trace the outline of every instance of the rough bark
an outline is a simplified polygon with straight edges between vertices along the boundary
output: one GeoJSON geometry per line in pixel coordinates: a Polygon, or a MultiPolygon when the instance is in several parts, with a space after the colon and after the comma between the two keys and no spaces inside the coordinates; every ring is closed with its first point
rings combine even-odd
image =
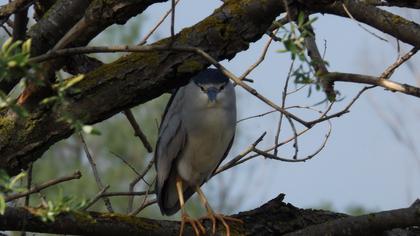
{"type": "MultiPolygon", "coordinates": [[[[179,222],[173,221],[154,220],[145,218],[125,216],[124,215],[92,212],[84,213],[71,212],[62,214],[57,217],[56,221],[46,223],[42,222],[36,214],[36,209],[29,210],[22,208],[8,208],[4,216],[0,216],[0,230],[21,230],[24,228],[26,231],[37,232],[82,235],[179,235],[179,222]]],[[[290,204],[283,203],[284,194],[282,194],[260,207],[251,211],[244,212],[231,216],[243,220],[244,224],[230,222],[232,235],[278,235],[298,230],[308,226],[321,223],[346,216],[347,215],[318,210],[306,210],[297,208],[290,204]]],[[[222,225],[218,225],[217,235],[224,235],[224,229],[222,225]]],[[[185,235],[194,235],[192,229],[187,224],[185,235]]],[[[208,221],[205,225],[209,233],[212,228],[208,221]]]]}
{"type": "Polygon", "coordinates": [[[89,1],[83,0],[58,0],[38,22],[29,30],[28,34],[32,38],[32,42],[31,55],[34,56],[39,55],[46,52],[60,40],[65,34],[84,14],[86,10],[89,5],[89,1]]]}
{"type": "Polygon", "coordinates": [[[409,8],[415,8],[419,9],[420,7],[420,1],[418,0],[387,0],[390,6],[406,7],[409,8]]]}
{"type": "MultiPolygon", "coordinates": [[[[231,229],[231,234],[236,235],[286,235],[290,236],[307,235],[381,235],[385,232],[389,235],[398,235],[389,230],[399,228],[399,233],[415,232],[416,228],[409,228],[420,225],[420,208],[417,206],[401,209],[353,217],[343,214],[320,210],[306,209],[297,208],[292,205],[283,202],[284,194],[280,194],[279,196],[256,209],[231,216],[243,220],[243,224],[229,222],[231,229]]],[[[39,209],[27,208],[13,208],[9,207],[3,216],[0,216],[0,230],[22,230],[34,232],[80,235],[179,235],[179,222],[174,221],[156,220],[138,217],[107,213],[89,212],[70,212],[59,214],[54,222],[42,222],[38,215],[39,209]]],[[[224,235],[225,231],[223,226],[219,223],[216,235],[224,235]]],[[[195,235],[188,224],[184,235],[195,235]]],[[[211,232],[211,223],[205,222],[207,232],[211,232]]]]}
{"type": "Polygon", "coordinates": [[[353,17],[356,20],[366,24],[392,36],[402,41],[415,47],[420,48],[420,25],[414,22],[397,15],[360,1],[349,0],[337,1],[325,0],[330,3],[322,3],[315,1],[301,1],[304,6],[308,11],[332,14],[349,18],[353,17]],[[343,4],[351,14],[351,17],[344,9],[343,4]]]}

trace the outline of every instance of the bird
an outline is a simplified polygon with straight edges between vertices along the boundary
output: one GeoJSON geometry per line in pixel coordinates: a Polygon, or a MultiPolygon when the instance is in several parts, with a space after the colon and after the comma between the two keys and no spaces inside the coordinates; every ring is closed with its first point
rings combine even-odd
{"type": "Polygon", "coordinates": [[[155,187],[158,205],[163,215],[172,215],[181,210],[181,219],[180,235],[182,235],[185,223],[190,223],[196,235],[205,234],[205,229],[201,222],[190,217],[184,208],[185,203],[196,191],[207,212],[207,216],[201,219],[210,219],[213,224],[213,233],[215,233],[217,221],[221,221],[225,227],[227,235],[230,235],[229,225],[225,221],[229,220],[241,222],[241,220],[215,213],[210,206],[206,197],[200,188],[212,175],[228,154],[234,139],[236,127],[236,98],[234,86],[226,76],[219,69],[207,68],[192,78],[188,84],[177,89],[172,95],[165,109],[161,123],[154,156],[157,178],[155,187]]]}

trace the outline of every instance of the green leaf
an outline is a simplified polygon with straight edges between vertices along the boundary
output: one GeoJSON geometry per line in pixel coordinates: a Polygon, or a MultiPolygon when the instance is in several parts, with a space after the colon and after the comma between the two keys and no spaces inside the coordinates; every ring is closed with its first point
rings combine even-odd
{"type": "Polygon", "coordinates": [[[18,181],[26,176],[26,173],[25,172],[21,172],[21,173],[14,177],[12,179],[9,186],[10,186],[11,189],[14,188],[14,187],[17,182],[18,181]]]}
{"type": "Polygon", "coordinates": [[[22,42],[18,40],[18,41],[13,42],[10,46],[9,44],[4,53],[4,55],[7,57],[9,57],[16,48],[18,48],[21,43],[22,42]]]}
{"type": "Polygon", "coordinates": [[[48,97],[43,99],[40,103],[40,104],[45,105],[52,103],[58,100],[58,97],[56,96],[51,96],[53,97],[48,97]]]}
{"type": "Polygon", "coordinates": [[[26,40],[22,45],[22,52],[26,54],[29,54],[30,53],[31,45],[32,40],[30,39],[26,40]]]}
{"type": "Polygon", "coordinates": [[[0,213],[2,216],[5,212],[6,207],[7,207],[4,196],[1,194],[0,197],[0,213]]]}
{"type": "Polygon", "coordinates": [[[17,63],[18,65],[17,61],[13,60],[11,61],[10,61],[7,63],[8,67],[12,68],[16,67],[17,63]]]}
{"type": "Polygon", "coordinates": [[[298,26],[301,27],[303,26],[305,22],[304,23],[305,19],[305,14],[302,10],[300,13],[299,11],[298,20],[298,26]]]}
{"type": "Polygon", "coordinates": [[[10,38],[6,40],[2,46],[2,52],[5,53],[7,49],[10,45],[11,44],[13,39],[10,37],[10,38]]]}

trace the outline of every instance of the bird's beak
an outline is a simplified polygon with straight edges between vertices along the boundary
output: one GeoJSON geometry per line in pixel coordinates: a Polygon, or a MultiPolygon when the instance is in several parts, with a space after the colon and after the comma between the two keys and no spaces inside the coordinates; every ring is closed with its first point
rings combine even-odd
{"type": "Polygon", "coordinates": [[[209,88],[208,87],[207,94],[210,102],[215,102],[217,97],[218,91],[216,88],[211,88],[213,87],[209,88]]]}

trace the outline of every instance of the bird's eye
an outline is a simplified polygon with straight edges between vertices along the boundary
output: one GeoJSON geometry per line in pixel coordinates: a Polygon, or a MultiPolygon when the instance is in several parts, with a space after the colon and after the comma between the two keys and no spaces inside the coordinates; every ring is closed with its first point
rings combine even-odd
{"type": "Polygon", "coordinates": [[[200,89],[204,92],[206,92],[206,89],[202,86],[199,85],[200,89]]]}
{"type": "Polygon", "coordinates": [[[222,85],[219,90],[223,90],[225,86],[226,85],[222,85]]]}

